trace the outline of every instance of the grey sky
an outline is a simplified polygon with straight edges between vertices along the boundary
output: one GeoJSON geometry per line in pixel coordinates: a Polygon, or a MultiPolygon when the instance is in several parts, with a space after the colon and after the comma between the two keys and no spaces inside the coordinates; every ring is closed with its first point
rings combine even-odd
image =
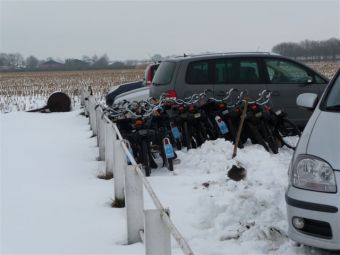
{"type": "Polygon", "coordinates": [[[211,51],[219,52],[232,51],[270,51],[274,44],[284,41],[293,41],[297,42],[304,39],[323,40],[332,37],[340,38],[340,6],[339,1],[278,1],[124,1],[83,1],[79,0],[67,1],[34,1],[0,0],[0,27],[1,31],[0,52],[20,52],[26,57],[31,54],[40,58],[53,57],[67,58],[71,57],[78,58],[85,54],[91,56],[95,54],[100,55],[107,53],[110,59],[141,59],[157,53],[165,55],[211,51]]]}

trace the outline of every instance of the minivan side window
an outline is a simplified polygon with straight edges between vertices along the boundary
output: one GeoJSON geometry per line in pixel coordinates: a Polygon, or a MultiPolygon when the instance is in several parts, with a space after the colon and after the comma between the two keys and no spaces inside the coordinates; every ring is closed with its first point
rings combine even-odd
{"type": "Polygon", "coordinates": [[[307,82],[307,81],[310,77],[308,71],[303,67],[296,64],[292,62],[281,59],[265,59],[265,62],[269,80],[270,83],[293,83],[295,84],[299,83],[303,84],[307,82]]]}
{"type": "Polygon", "coordinates": [[[325,84],[328,82],[326,81],[319,76],[320,75],[314,74],[315,79],[315,83],[318,84],[325,84]]]}
{"type": "Polygon", "coordinates": [[[176,65],[176,64],[177,63],[168,61],[166,62],[162,62],[158,68],[152,81],[152,84],[156,86],[159,85],[166,85],[170,83],[172,79],[176,65]]]}
{"type": "Polygon", "coordinates": [[[215,84],[242,83],[246,84],[253,83],[261,83],[259,72],[258,62],[254,59],[229,59],[217,59],[215,62],[215,84]]]}
{"type": "Polygon", "coordinates": [[[207,61],[196,61],[198,62],[193,62],[188,65],[186,76],[186,82],[189,84],[206,84],[211,83],[209,77],[209,62],[207,61]]]}

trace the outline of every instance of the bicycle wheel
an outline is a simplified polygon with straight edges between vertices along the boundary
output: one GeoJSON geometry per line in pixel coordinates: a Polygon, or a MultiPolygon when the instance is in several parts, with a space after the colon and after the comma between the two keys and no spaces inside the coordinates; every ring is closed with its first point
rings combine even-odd
{"type": "Polygon", "coordinates": [[[269,151],[269,148],[265,141],[265,140],[262,135],[254,125],[248,121],[247,121],[243,124],[245,124],[245,128],[242,133],[245,133],[247,138],[248,137],[251,138],[251,139],[254,143],[262,145],[265,149],[267,151],[269,151]]]}
{"type": "Polygon", "coordinates": [[[278,152],[278,143],[274,134],[274,133],[270,127],[267,125],[270,125],[266,123],[262,123],[264,131],[265,129],[266,136],[264,138],[268,144],[269,147],[274,154],[277,154],[278,152]]]}
{"type": "Polygon", "coordinates": [[[146,176],[150,176],[151,172],[150,162],[149,153],[149,149],[146,141],[142,141],[142,165],[144,166],[145,170],[145,174],[146,176]]]}
{"type": "Polygon", "coordinates": [[[180,140],[176,140],[176,142],[175,142],[177,150],[181,150],[182,148],[182,142],[180,140]]]}
{"type": "Polygon", "coordinates": [[[275,154],[279,153],[278,152],[278,142],[272,130],[272,126],[270,124],[268,120],[269,119],[262,116],[262,118],[258,120],[258,128],[264,140],[267,144],[271,151],[275,154]]]}
{"type": "Polygon", "coordinates": [[[236,136],[236,129],[235,129],[231,119],[228,117],[225,118],[227,125],[228,123],[229,130],[230,130],[228,134],[227,140],[234,142],[235,142],[236,136]]]}
{"type": "Polygon", "coordinates": [[[183,133],[184,139],[187,149],[188,150],[192,148],[191,141],[191,136],[188,129],[188,125],[186,121],[184,121],[183,126],[183,133]]]}
{"type": "Polygon", "coordinates": [[[168,167],[169,171],[173,171],[174,170],[173,163],[173,158],[169,158],[167,159],[168,161],[168,167]]]}
{"type": "Polygon", "coordinates": [[[288,148],[295,149],[298,141],[298,139],[296,136],[300,137],[301,133],[298,127],[293,123],[287,119],[280,119],[275,128],[276,135],[283,145],[286,145],[288,148]]]}
{"type": "Polygon", "coordinates": [[[203,143],[208,139],[208,135],[207,130],[203,122],[201,121],[199,121],[199,131],[201,134],[203,139],[202,141],[203,143]]]}
{"type": "Polygon", "coordinates": [[[209,117],[208,116],[205,120],[205,124],[207,128],[208,140],[216,140],[218,137],[218,131],[215,127],[214,123],[211,121],[209,117]]]}

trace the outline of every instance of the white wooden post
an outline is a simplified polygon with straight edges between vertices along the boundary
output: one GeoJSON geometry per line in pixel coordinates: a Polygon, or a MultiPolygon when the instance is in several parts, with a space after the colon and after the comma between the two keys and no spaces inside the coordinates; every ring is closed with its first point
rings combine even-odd
{"type": "Polygon", "coordinates": [[[85,89],[83,85],[80,90],[81,95],[80,98],[80,104],[83,108],[85,104],[85,100],[84,97],[85,99],[85,95],[84,92],[85,94],[85,89]]]}
{"type": "Polygon", "coordinates": [[[144,204],[143,199],[143,184],[141,179],[136,171],[136,166],[130,165],[126,165],[125,176],[125,202],[127,218],[127,224],[128,244],[132,244],[137,242],[141,242],[140,231],[144,229],[144,219],[143,208],[144,204]]]}
{"type": "Polygon", "coordinates": [[[84,113],[87,118],[89,116],[88,107],[89,101],[89,97],[87,93],[85,93],[84,102],[84,113]]]}
{"type": "Polygon", "coordinates": [[[125,199],[124,188],[125,177],[124,176],[125,168],[127,164],[127,157],[122,147],[122,141],[118,139],[114,139],[114,183],[115,197],[115,201],[123,203],[125,199]]]}
{"type": "Polygon", "coordinates": [[[113,167],[114,163],[113,158],[114,151],[113,144],[114,138],[113,131],[113,127],[111,122],[107,120],[105,122],[105,156],[106,172],[107,176],[109,173],[113,174],[113,167]]]}
{"type": "Polygon", "coordinates": [[[102,114],[101,114],[100,118],[100,122],[99,129],[100,127],[99,134],[100,132],[99,141],[99,160],[105,161],[105,150],[106,132],[106,120],[104,119],[102,114]]]}
{"type": "Polygon", "coordinates": [[[161,218],[161,210],[159,209],[144,210],[145,216],[145,228],[144,226],[145,231],[144,235],[145,241],[145,255],[158,255],[160,254],[165,255],[171,255],[171,238],[169,230],[163,222],[161,218]]]}
{"type": "Polygon", "coordinates": [[[97,135],[96,119],[96,115],[95,106],[96,104],[94,96],[90,96],[89,101],[89,107],[90,119],[90,123],[92,131],[94,136],[97,135]]]}
{"type": "MultiPolygon", "coordinates": [[[[101,122],[102,109],[99,105],[98,108],[97,106],[95,110],[96,112],[96,120],[97,136],[97,144],[98,148],[100,146],[100,142],[98,141],[100,141],[101,131],[101,126],[100,128],[101,122]]],[[[100,159],[100,156],[99,157],[100,159]]]]}

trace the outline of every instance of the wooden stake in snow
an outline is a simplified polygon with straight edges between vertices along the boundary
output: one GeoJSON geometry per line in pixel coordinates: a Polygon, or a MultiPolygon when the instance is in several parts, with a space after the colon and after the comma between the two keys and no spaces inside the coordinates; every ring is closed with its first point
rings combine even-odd
{"type": "MultiPolygon", "coordinates": [[[[243,111],[241,115],[240,124],[238,128],[237,134],[235,142],[234,147],[232,158],[236,157],[237,153],[237,149],[242,131],[244,122],[246,115],[248,104],[248,98],[243,99],[244,105],[243,111]]],[[[237,164],[232,166],[230,170],[229,168],[228,175],[228,177],[233,180],[235,181],[239,181],[245,178],[246,174],[246,169],[243,167],[241,165],[238,161],[237,164]]]]}
{"type": "Polygon", "coordinates": [[[234,158],[237,154],[237,149],[239,142],[243,127],[244,122],[246,115],[248,103],[248,99],[247,98],[243,100],[244,104],[244,108],[242,113],[241,115],[240,124],[238,128],[237,134],[235,142],[234,147],[232,158],[234,158]]]}

